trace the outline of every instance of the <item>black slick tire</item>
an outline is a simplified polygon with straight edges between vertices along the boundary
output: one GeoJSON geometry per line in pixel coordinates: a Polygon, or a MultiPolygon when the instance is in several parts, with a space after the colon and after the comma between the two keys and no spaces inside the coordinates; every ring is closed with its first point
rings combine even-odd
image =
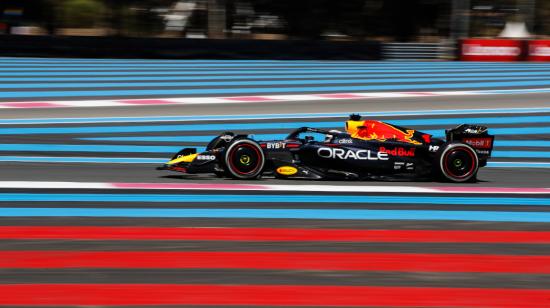
{"type": "Polygon", "coordinates": [[[265,164],[265,155],[260,145],[253,140],[244,138],[246,139],[237,139],[230,143],[224,154],[224,163],[228,175],[236,179],[256,179],[260,177],[263,171],[265,164]]]}
{"type": "Polygon", "coordinates": [[[479,167],[479,159],[474,149],[469,145],[462,143],[453,143],[445,145],[437,157],[436,164],[437,168],[439,168],[439,174],[443,180],[457,183],[470,182],[475,181],[479,167]]]}

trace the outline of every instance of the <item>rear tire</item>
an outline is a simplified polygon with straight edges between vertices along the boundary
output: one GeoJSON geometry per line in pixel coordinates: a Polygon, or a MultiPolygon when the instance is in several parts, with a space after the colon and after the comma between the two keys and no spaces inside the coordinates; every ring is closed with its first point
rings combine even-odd
{"type": "Polygon", "coordinates": [[[262,149],[258,143],[250,139],[237,139],[229,145],[224,155],[224,161],[227,172],[231,177],[238,179],[256,179],[260,177],[263,171],[265,164],[265,156],[262,149]]]}
{"type": "Polygon", "coordinates": [[[479,169],[479,160],[477,154],[473,148],[466,144],[460,143],[452,143],[445,146],[438,156],[437,161],[439,168],[439,172],[443,180],[459,183],[476,181],[476,176],[479,169]]]}

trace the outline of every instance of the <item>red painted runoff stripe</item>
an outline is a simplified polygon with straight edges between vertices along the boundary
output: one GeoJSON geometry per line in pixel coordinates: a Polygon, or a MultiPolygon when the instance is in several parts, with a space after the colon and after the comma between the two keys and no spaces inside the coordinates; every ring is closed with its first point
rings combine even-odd
{"type": "Polygon", "coordinates": [[[71,305],[214,305],[271,306],[354,306],[453,307],[550,307],[550,290],[470,288],[434,288],[400,287],[348,286],[259,285],[200,285],[154,284],[14,284],[12,285],[0,285],[0,305],[48,305],[52,306],[71,305]]]}
{"type": "Polygon", "coordinates": [[[1,251],[0,268],[49,268],[53,269],[68,268],[168,268],[191,269],[203,268],[220,269],[311,270],[374,271],[435,272],[466,272],[550,274],[550,256],[483,255],[479,254],[421,254],[399,253],[328,253],[306,252],[151,252],[95,252],[57,251],[1,251]]]}
{"type": "Polygon", "coordinates": [[[550,244],[550,232],[538,231],[477,231],[455,230],[364,230],[342,229],[312,229],[260,228],[182,228],[160,227],[94,227],[60,226],[0,226],[0,239],[55,239],[78,240],[186,240],[209,241],[329,241],[352,242],[376,242],[453,243],[507,243],[550,244]]]}

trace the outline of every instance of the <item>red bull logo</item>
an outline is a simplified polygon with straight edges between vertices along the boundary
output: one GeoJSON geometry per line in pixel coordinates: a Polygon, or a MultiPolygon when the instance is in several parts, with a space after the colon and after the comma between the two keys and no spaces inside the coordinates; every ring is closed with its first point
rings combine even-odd
{"type": "Polygon", "coordinates": [[[357,123],[349,123],[358,121],[348,121],[347,130],[353,137],[365,140],[370,140],[385,141],[389,139],[394,139],[396,140],[413,144],[421,144],[421,143],[413,139],[414,134],[415,130],[408,130],[404,131],[397,128],[389,124],[380,121],[368,120],[362,122],[363,126],[355,125],[349,125],[357,123]]]}
{"type": "Polygon", "coordinates": [[[393,156],[408,157],[414,157],[415,155],[415,148],[408,148],[397,147],[392,149],[388,149],[384,147],[380,147],[378,152],[386,153],[393,156]]]}

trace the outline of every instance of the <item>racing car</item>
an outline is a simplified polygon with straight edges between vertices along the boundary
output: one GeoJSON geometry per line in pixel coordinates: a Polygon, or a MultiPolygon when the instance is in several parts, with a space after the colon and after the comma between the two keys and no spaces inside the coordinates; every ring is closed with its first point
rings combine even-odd
{"type": "Polygon", "coordinates": [[[202,153],[197,153],[197,148],[185,148],[178,152],[165,164],[157,169],[174,171],[189,174],[210,173],[218,176],[246,180],[257,179],[263,176],[271,176],[284,179],[334,180],[433,179],[454,182],[475,182],[479,167],[484,167],[491,155],[494,138],[485,126],[464,124],[445,131],[445,139],[435,138],[431,135],[412,129],[406,128],[375,120],[362,120],[360,115],[352,114],[345,123],[345,131],[319,129],[308,127],[301,127],[291,132],[282,140],[255,140],[253,136],[228,132],[223,133],[213,139],[202,153]]]}

